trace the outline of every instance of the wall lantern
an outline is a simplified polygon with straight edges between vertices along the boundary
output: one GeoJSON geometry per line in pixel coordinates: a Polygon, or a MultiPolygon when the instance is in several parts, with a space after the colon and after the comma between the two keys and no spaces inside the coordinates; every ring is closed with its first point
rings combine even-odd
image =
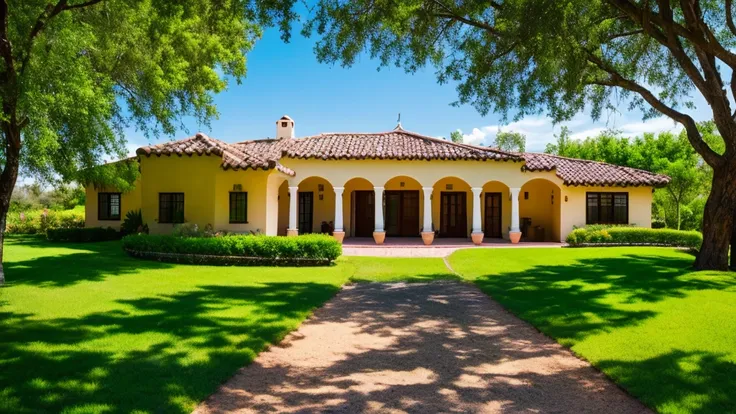
{"type": "Polygon", "coordinates": [[[569,196],[565,195],[565,202],[568,202],[568,197],[569,196]]]}
{"type": "Polygon", "coordinates": [[[405,187],[405,182],[401,181],[403,182],[400,182],[400,186],[401,188],[405,187]]]}
{"type": "Polygon", "coordinates": [[[446,190],[453,190],[453,184],[446,184],[446,190]]]}

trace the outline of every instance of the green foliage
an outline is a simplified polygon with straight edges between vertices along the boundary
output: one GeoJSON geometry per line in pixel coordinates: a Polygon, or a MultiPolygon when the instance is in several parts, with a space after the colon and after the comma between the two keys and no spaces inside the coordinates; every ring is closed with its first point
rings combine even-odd
{"type": "Polygon", "coordinates": [[[342,254],[342,245],[329,235],[314,235],[302,235],[295,237],[240,235],[229,235],[221,237],[179,237],[171,235],[130,235],[123,238],[123,246],[127,249],[140,252],[186,254],[191,255],[238,256],[271,259],[320,259],[333,261],[342,254]]]}
{"type": "Polygon", "coordinates": [[[524,152],[526,147],[526,135],[516,132],[498,132],[495,138],[493,145],[498,148],[505,151],[520,152],[524,152]]]}
{"type": "Polygon", "coordinates": [[[130,234],[143,233],[147,234],[149,230],[147,225],[143,221],[142,213],[141,208],[137,210],[131,210],[127,212],[125,217],[121,225],[121,232],[125,235],[130,234]]]}
{"type": "Polygon", "coordinates": [[[661,245],[699,249],[702,243],[702,234],[696,231],[681,231],[670,229],[657,229],[630,227],[616,227],[604,228],[596,227],[594,228],[586,227],[573,230],[567,237],[566,242],[572,246],[595,244],[636,245],[642,244],[661,245]]]}
{"type": "Polygon", "coordinates": [[[121,233],[111,227],[106,228],[98,227],[93,228],[62,228],[48,229],[46,232],[47,239],[52,242],[95,242],[117,240],[121,239],[121,233]]]}
{"type": "Polygon", "coordinates": [[[19,212],[33,210],[40,210],[46,208],[57,210],[68,210],[80,205],[84,205],[86,198],[85,189],[80,186],[72,186],[64,184],[59,184],[51,190],[45,190],[42,186],[37,183],[32,184],[17,186],[14,190],[11,196],[10,207],[10,211],[19,212]]]}
{"type": "Polygon", "coordinates": [[[457,131],[452,131],[450,135],[450,140],[455,143],[463,143],[463,137],[461,132],[456,130],[457,131]]]}
{"type": "Polygon", "coordinates": [[[44,234],[48,229],[65,228],[79,228],[84,227],[85,221],[85,214],[83,210],[77,210],[57,211],[44,209],[24,212],[14,212],[8,213],[5,231],[10,234],[44,234]]]}

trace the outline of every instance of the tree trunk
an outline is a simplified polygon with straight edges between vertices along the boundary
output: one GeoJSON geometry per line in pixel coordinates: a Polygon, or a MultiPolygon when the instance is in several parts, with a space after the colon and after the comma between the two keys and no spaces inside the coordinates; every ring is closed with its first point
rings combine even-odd
{"type": "Polygon", "coordinates": [[[736,208],[733,214],[733,220],[734,220],[732,228],[731,244],[730,253],[730,269],[736,271],[736,208]]]}
{"type": "Polygon", "coordinates": [[[6,147],[6,161],[5,166],[0,177],[0,286],[4,286],[5,278],[3,262],[4,244],[4,239],[7,215],[9,208],[11,195],[13,191],[17,178],[19,166],[20,150],[20,128],[12,124],[4,124],[4,131],[7,144],[6,147]]]}
{"type": "Polygon", "coordinates": [[[681,230],[681,211],[679,199],[676,204],[677,228],[677,230],[681,230]]]}
{"type": "Polygon", "coordinates": [[[706,203],[703,220],[703,243],[695,263],[696,270],[728,270],[728,252],[732,237],[734,222],[734,211],[736,211],[736,159],[733,157],[714,169],[711,193],[706,203]]]}

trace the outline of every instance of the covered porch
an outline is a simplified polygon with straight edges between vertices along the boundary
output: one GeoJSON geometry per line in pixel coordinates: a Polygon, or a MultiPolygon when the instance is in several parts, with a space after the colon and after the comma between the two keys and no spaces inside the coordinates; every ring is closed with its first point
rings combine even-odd
{"type": "Polygon", "coordinates": [[[475,187],[459,177],[443,177],[428,185],[410,176],[399,175],[377,185],[367,178],[357,176],[335,186],[328,178],[316,176],[307,177],[296,183],[285,181],[279,189],[279,235],[293,235],[311,233],[329,233],[349,247],[363,247],[379,245],[398,248],[423,246],[446,247],[467,246],[470,240],[478,246],[501,246],[520,242],[531,243],[561,242],[561,191],[558,185],[546,179],[532,179],[517,188],[493,179],[475,187]]]}

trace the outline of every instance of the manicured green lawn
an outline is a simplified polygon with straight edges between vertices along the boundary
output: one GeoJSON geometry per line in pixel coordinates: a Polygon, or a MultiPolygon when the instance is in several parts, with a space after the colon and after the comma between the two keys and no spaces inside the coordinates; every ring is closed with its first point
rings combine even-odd
{"type": "Polygon", "coordinates": [[[693,257],[684,252],[663,248],[588,248],[584,249],[526,249],[466,250],[457,252],[450,257],[452,267],[514,313],[588,360],[643,402],[661,412],[736,412],[736,273],[692,272],[693,257]]]}
{"type": "Polygon", "coordinates": [[[660,248],[515,249],[478,249],[456,252],[449,261],[460,276],[450,273],[441,259],[340,258],[335,266],[316,268],[259,268],[190,266],[141,261],[125,257],[118,242],[52,245],[38,238],[11,238],[6,245],[6,273],[10,286],[0,289],[0,412],[188,412],[268,344],[277,342],[349,281],[419,281],[463,278],[471,281],[515,313],[587,359],[648,405],[663,412],[725,412],[736,407],[736,279],[735,274],[691,272],[692,256],[676,250],[660,248]]]}
{"type": "Polygon", "coordinates": [[[135,260],[124,256],[119,242],[56,246],[37,239],[10,239],[6,245],[6,274],[10,286],[0,290],[0,412],[58,411],[77,412],[188,412],[267,345],[277,341],[300,324],[313,309],[332,297],[349,278],[350,268],[342,264],[326,268],[231,268],[173,265],[135,260]]]}

